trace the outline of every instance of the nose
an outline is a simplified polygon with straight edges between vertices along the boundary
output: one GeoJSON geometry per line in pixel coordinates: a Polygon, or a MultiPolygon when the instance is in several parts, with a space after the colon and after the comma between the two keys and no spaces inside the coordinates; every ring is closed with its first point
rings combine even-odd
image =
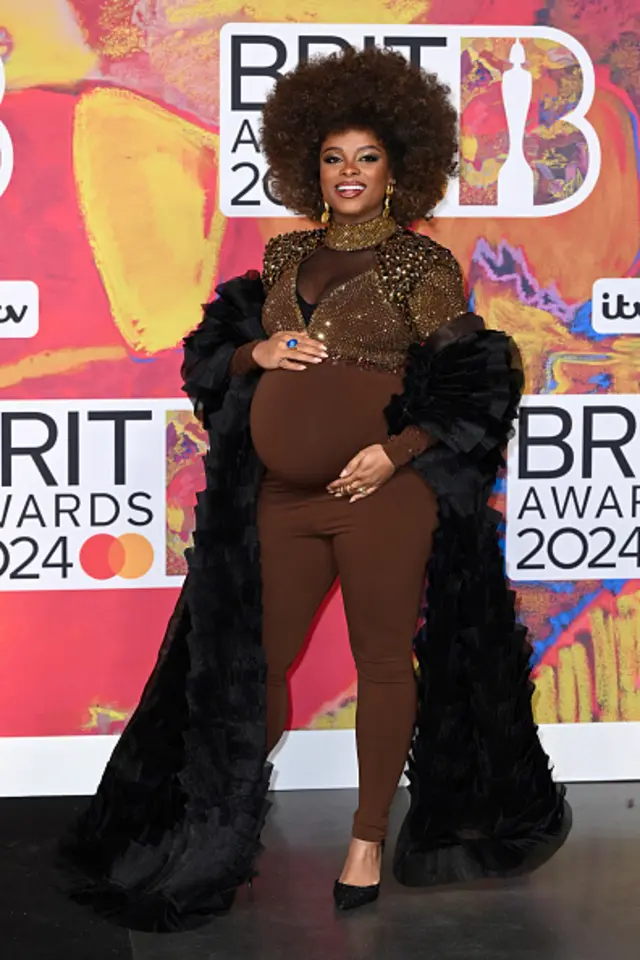
{"type": "Polygon", "coordinates": [[[355,158],[345,158],[343,162],[341,171],[341,175],[348,177],[357,176],[359,173],[359,168],[355,158]]]}

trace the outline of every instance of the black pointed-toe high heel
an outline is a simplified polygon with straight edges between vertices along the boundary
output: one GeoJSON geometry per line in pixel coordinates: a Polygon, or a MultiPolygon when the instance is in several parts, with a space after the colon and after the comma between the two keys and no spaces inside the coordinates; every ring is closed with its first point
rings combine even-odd
{"type": "Polygon", "coordinates": [[[333,894],[335,905],[338,910],[344,911],[363,906],[378,899],[380,887],[380,883],[366,886],[358,886],[341,883],[339,880],[335,880],[333,894]]]}
{"type": "MultiPolygon", "coordinates": [[[[346,884],[336,880],[334,884],[333,892],[334,902],[337,909],[343,911],[357,908],[373,902],[377,900],[380,892],[380,882],[371,885],[361,886],[346,884]]],[[[384,841],[381,842],[381,857],[384,850],[384,841]]]]}

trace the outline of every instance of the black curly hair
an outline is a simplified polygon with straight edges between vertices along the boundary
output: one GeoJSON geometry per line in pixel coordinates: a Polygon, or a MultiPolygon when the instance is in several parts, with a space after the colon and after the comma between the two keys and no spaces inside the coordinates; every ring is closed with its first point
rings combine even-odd
{"type": "Polygon", "coordinates": [[[386,148],[396,183],[391,212],[398,223],[406,225],[429,215],[444,194],[448,179],[457,171],[457,114],[449,99],[450,89],[433,75],[411,65],[399,52],[372,47],[360,52],[348,47],[344,52],[303,62],[279,79],[265,102],[262,124],[262,147],[270,168],[271,190],[287,208],[317,221],[322,209],[319,173],[320,146],[328,136],[350,129],[370,129],[386,148]]]}

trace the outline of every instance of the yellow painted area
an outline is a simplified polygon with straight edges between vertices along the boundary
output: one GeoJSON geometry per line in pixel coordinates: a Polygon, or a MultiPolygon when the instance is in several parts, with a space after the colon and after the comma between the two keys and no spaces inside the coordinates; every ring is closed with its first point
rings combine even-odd
{"type": "Polygon", "coordinates": [[[477,290],[476,311],[483,316],[490,328],[504,331],[515,338],[521,354],[525,358],[526,386],[526,392],[538,392],[545,388],[547,356],[551,352],[569,352],[578,342],[567,329],[559,324],[551,313],[541,309],[521,304],[506,293],[501,294],[493,288],[484,288],[480,284],[477,290]]]}
{"type": "Polygon", "coordinates": [[[640,591],[618,598],[615,611],[611,613],[601,608],[595,608],[589,612],[588,625],[580,640],[558,650],[556,666],[546,663],[539,668],[536,678],[536,690],[534,696],[534,712],[538,723],[575,722],[611,722],[640,721],[640,591]],[[593,703],[595,691],[596,708],[593,703]]]}
{"type": "Polygon", "coordinates": [[[618,708],[618,693],[619,689],[615,641],[612,619],[604,614],[602,609],[593,609],[591,615],[592,637],[595,666],[595,683],[596,697],[601,713],[601,719],[607,721],[617,720],[619,715],[618,708]]]}
{"type": "Polygon", "coordinates": [[[354,682],[334,700],[322,705],[306,728],[315,730],[338,729],[353,729],[355,724],[357,701],[357,683],[354,682]]]}
{"type": "Polygon", "coordinates": [[[462,158],[470,164],[474,162],[477,153],[478,145],[477,137],[470,134],[460,136],[460,153],[462,158]]]}
{"type": "Polygon", "coordinates": [[[167,0],[165,16],[170,24],[187,26],[209,19],[220,23],[245,21],[268,22],[383,23],[406,24],[419,17],[424,18],[430,4],[424,0],[355,0],[347,6],[339,0],[306,0],[292,4],[290,0],[255,0],[245,5],[239,4],[237,0],[167,0]]]}
{"type": "Polygon", "coordinates": [[[144,28],[137,20],[132,10],[132,0],[94,0],[95,5],[101,4],[100,17],[100,31],[99,50],[104,56],[114,60],[123,59],[139,51],[144,51],[147,44],[144,28]]]}
{"type": "Polygon", "coordinates": [[[480,169],[478,169],[471,163],[465,161],[474,159],[465,157],[461,163],[461,171],[463,172],[465,181],[470,187],[479,188],[483,188],[496,182],[500,170],[506,156],[502,156],[498,160],[494,158],[490,158],[482,162],[480,169]]]}
{"type": "Polygon", "coordinates": [[[25,380],[31,380],[73,372],[78,370],[90,363],[98,362],[123,360],[128,356],[124,347],[98,347],[72,348],[55,351],[49,351],[26,357],[15,363],[0,367],[0,389],[13,386],[25,380]]]}
{"type": "Polygon", "coordinates": [[[93,51],[88,47],[72,10],[65,0],[0,0],[0,26],[8,32],[12,49],[5,65],[8,89],[20,89],[44,85],[62,87],[71,86],[87,76],[96,66],[97,58],[93,51]]]}
{"type": "Polygon", "coordinates": [[[571,655],[571,662],[575,679],[577,699],[577,712],[576,721],[581,722],[589,722],[592,718],[591,695],[592,689],[590,668],[587,651],[581,643],[575,643],[569,648],[571,655]]]}
{"type": "Polygon", "coordinates": [[[621,719],[628,721],[640,721],[640,607],[636,596],[620,598],[619,607],[621,615],[617,623],[619,639],[619,656],[621,719]]]}
{"type": "Polygon", "coordinates": [[[98,705],[89,706],[89,720],[82,728],[89,731],[102,730],[116,723],[127,721],[129,714],[128,712],[98,705]]]}
{"type": "Polygon", "coordinates": [[[577,711],[577,695],[572,655],[569,646],[559,650],[558,657],[557,677],[558,683],[558,702],[559,718],[561,722],[570,723],[575,722],[577,711]]]}
{"type": "Polygon", "coordinates": [[[132,349],[148,355],[175,346],[193,326],[199,315],[199,305],[207,299],[215,276],[225,219],[217,210],[217,173],[218,137],[123,89],[97,89],[81,97],[76,110],[74,137],[74,166],[80,204],[95,259],[120,333],[132,349]]]}
{"type": "Polygon", "coordinates": [[[134,25],[118,25],[109,31],[101,45],[101,52],[107,57],[114,60],[121,60],[137,52],[145,50],[145,38],[142,30],[134,25]]]}
{"type": "Polygon", "coordinates": [[[536,687],[533,699],[533,706],[536,719],[538,723],[546,724],[558,722],[558,695],[555,669],[549,665],[545,665],[540,668],[536,680],[536,687]]]}
{"type": "Polygon", "coordinates": [[[356,707],[355,699],[335,709],[330,710],[324,710],[316,715],[307,728],[315,730],[340,729],[355,729],[356,707]]]}
{"type": "Polygon", "coordinates": [[[636,393],[640,388],[640,374],[637,346],[629,337],[619,337],[603,351],[604,355],[586,349],[583,340],[557,321],[551,313],[535,307],[526,306],[516,301],[511,294],[501,291],[491,284],[479,284],[475,290],[477,312],[485,317],[488,327],[503,330],[514,337],[525,360],[526,390],[530,393],[545,391],[550,377],[555,382],[554,393],[561,394],[579,392],[585,376],[585,365],[594,366],[593,372],[607,374],[611,380],[611,391],[617,393],[636,393]]]}
{"type": "Polygon", "coordinates": [[[169,530],[176,532],[181,530],[184,522],[184,511],[182,507],[174,505],[168,505],[166,511],[167,526],[169,530]]]}

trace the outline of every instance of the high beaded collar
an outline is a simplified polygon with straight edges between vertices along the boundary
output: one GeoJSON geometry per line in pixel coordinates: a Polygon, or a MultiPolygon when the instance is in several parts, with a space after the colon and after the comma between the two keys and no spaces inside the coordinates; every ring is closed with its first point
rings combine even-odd
{"type": "Polygon", "coordinates": [[[330,222],[325,236],[324,243],[329,248],[341,251],[353,251],[376,247],[395,233],[398,228],[394,218],[381,215],[371,220],[356,224],[330,222]]]}

